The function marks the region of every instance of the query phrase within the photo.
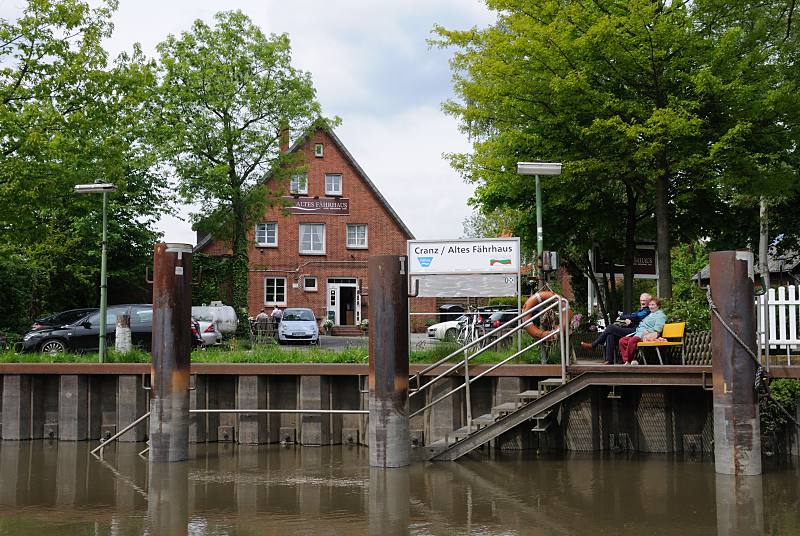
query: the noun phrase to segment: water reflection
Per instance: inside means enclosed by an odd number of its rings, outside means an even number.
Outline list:
[[[150,465],[136,455],[142,445],[122,444],[107,451],[105,462],[89,456],[90,443],[26,442],[0,442],[0,534],[120,535],[137,534],[373,534],[655,534],[800,534],[800,520],[795,506],[800,500],[800,471],[793,466],[768,469],[763,477],[740,479],[715,474],[711,460],[689,463],[670,457],[631,458],[585,455],[538,457],[530,452],[494,456],[490,459],[469,459],[456,463],[415,464],[404,469],[369,468],[366,448],[254,447],[214,444],[193,446],[189,462]]]

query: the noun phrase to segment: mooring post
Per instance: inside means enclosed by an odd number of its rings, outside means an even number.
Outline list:
[[[402,467],[409,465],[410,443],[408,411],[408,374],[409,370],[408,351],[408,283],[407,256],[377,256],[370,257],[368,265],[369,285],[369,415],[368,435],[370,467]]]
[[[170,462],[186,460],[188,456],[190,357],[191,349],[191,304],[192,246],[188,244],[176,244],[158,243],[154,254],[152,342],[150,440],[149,458],[151,462]]]
[[[716,315],[712,314],[712,353],[715,469],[717,473],[736,475],[760,475],[762,471],[759,414],[757,397],[754,384],[757,367],[748,350],[757,353],[754,316],[753,253],[748,251],[725,251],[710,253],[710,274],[712,299],[722,319],[743,343],[738,342]]]

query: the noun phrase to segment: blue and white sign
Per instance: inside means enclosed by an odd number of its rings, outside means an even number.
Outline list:
[[[447,241],[419,240],[408,241],[408,256],[410,260],[410,274],[436,274],[440,275],[451,274],[518,274],[520,269],[520,245],[519,238],[488,238],[482,239],[448,240]]]

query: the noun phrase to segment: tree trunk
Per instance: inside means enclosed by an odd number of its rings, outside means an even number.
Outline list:
[[[658,296],[663,299],[668,299],[672,297],[672,283],[670,249],[669,228],[667,200],[667,182],[668,170],[664,166],[660,175],[656,180],[655,189],[655,209],[656,225],[657,257],[659,274],[658,283]]]
[[[768,207],[766,198],[762,196],[760,199],[760,223],[759,246],[758,265],[760,274],[763,279],[765,287],[765,291],[769,289],[770,285],[770,274],[768,261],[769,259],[769,230]]]
[[[633,311],[633,292],[634,274],[635,242],[636,227],[637,223],[636,219],[637,197],[634,191],[630,186],[626,184],[626,216],[625,241],[624,266],[624,276],[623,309],[628,312]]]
[[[600,287],[596,277],[595,278],[593,267],[587,256],[585,256],[584,261],[586,266],[588,266],[588,270],[586,273],[590,280],[590,284],[594,287],[600,313],[608,326],[609,321],[609,316],[605,304],[603,295],[600,291]],[[587,309],[587,313],[592,315],[591,304],[588,304]]]

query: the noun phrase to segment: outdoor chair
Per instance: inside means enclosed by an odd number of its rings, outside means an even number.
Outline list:
[[[660,365],[664,365],[660,349],[664,347],[681,347],[681,363],[685,365],[684,348],[684,342],[685,322],[677,323],[665,324],[660,337],[668,340],[666,341],[642,341],[638,343],[638,350],[643,362],[647,365],[644,348],[655,348]]]

